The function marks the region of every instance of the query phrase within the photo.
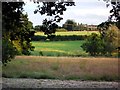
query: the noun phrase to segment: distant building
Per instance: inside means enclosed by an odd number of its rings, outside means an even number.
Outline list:
[[[97,30],[97,25],[87,25],[87,28],[90,30]]]

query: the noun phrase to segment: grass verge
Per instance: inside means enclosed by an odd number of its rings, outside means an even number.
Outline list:
[[[14,61],[13,59],[7,66],[3,66],[2,69],[2,73],[3,77],[14,78],[28,78],[45,79],[58,79],[65,80],[63,79],[72,80],[95,80],[109,81],[120,80],[120,76],[118,74],[118,59],[116,58],[97,58],[91,57],[91,58],[71,57],[51,57],[29,56],[17,56]]]

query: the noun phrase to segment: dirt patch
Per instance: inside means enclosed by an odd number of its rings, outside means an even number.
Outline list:
[[[83,81],[67,80],[58,80],[42,79],[13,79],[3,78],[3,83],[2,81],[3,88],[118,88],[118,82],[105,82],[89,81]]]

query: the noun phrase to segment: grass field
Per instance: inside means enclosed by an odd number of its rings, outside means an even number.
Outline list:
[[[35,46],[35,51],[34,51],[30,52],[33,54],[31,55],[40,56],[88,56],[88,52],[87,54],[80,46],[85,42],[82,40],[78,41],[48,41],[44,42],[40,41],[36,41],[32,42],[33,46]],[[67,32],[57,32],[54,34],[63,36],[68,35],[68,36],[71,35],[90,35],[92,33],[96,33],[100,34],[99,33],[98,31],[71,31]],[[43,36],[45,34],[42,32],[38,32],[36,33],[35,34],[35,35],[39,35]]]
[[[83,50],[80,46],[85,42],[83,41],[48,41],[44,42],[40,41],[35,41],[33,42],[32,43],[34,47],[35,45],[35,50],[31,52],[33,54],[31,55],[40,56],[88,56],[88,54],[84,51]]]
[[[87,58],[83,58],[73,57],[75,58],[69,57],[52,57],[30,56],[17,56],[15,59],[6,66],[3,66],[2,71],[3,77],[18,78],[27,78],[52,79],[66,79],[87,80],[104,80],[111,81],[120,79],[120,78],[118,75],[118,59],[116,58],[93,58],[95,57]]]
[[[91,35],[93,33],[98,33],[99,35],[99,32],[97,31],[71,31],[67,32],[57,32],[54,34],[59,35]],[[44,36],[44,33],[42,32],[36,32],[35,35],[39,35]]]

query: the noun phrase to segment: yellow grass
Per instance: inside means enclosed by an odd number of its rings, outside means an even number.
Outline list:
[[[99,34],[99,31],[70,31],[66,32],[56,32],[55,35],[90,35],[91,33],[95,33]],[[39,35],[44,36],[44,33],[42,32],[36,32],[35,35]]]
[[[23,72],[38,73],[46,73],[60,79],[63,79],[69,77],[79,77],[84,79],[89,77],[96,78],[104,77],[104,76],[112,78],[114,77],[118,77],[118,59],[116,58],[96,58],[92,57],[90,58],[72,57],[51,57],[29,56],[17,56],[14,61],[11,62],[7,67],[3,67],[3,73],[7,75],[13,72],[14,73],[19,74]]]

